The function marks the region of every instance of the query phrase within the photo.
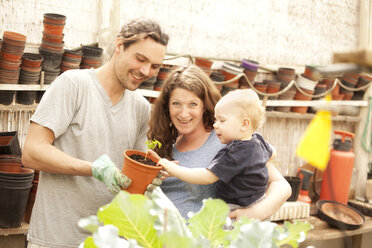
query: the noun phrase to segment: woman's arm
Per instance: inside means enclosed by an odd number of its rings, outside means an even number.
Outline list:
[[[232,211],[229,215],[230,218],[236,218],[237,220],[244,216],[250,218],[254,218],[262,220],[265,220],[275,213],[286,200],[290,197],[291,193],[291,187],[285,179],[276,168],[272,164],[268,162],[267,165],[269,174],[269,178],[268,187],[264,199],[250,207],[246,208],[243,208]]]

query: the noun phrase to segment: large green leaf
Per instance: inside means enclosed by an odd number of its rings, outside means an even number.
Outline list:
[[[307,222],[299,221],[294,221],[293,223],[286,221],[285,220],[284,227],[284,231],[286,235],[279,241],[277,243],[278,246],[285,244],[290,244],[293,248],[297,248],[299,245],[299,243],[304,241],[307,233],[309,230],[313,228],[311,224]]]
[[[151,194],[148,195],[154,203],[154,204],[150,212],[153,215],[158,217],[155,220],[155,224],[154,226],[157,231],[158,235],[160,236],[165,232],[171,231],[174,235],[181,237],[193,237],[190,231],[187,227],[185,219],[181,215],[179,211],[169,199],[162,191],[160,187],[156,187]]]
[[[277,225],[268,221],[260,222],[259,220],[255,220],[249,223],[237,227],[240,231],[238,237],[232,241],[230,247],[233,248],[239,248],[243,247],[250,248],[272,248],[277,247],[274,241],[279,237],[280,232],[281,231],[275,228]]]
[[[196,239],[206,239],[210,242],[212,247],[216,247],[222,245],[226,245],[229,241],[230,231],[224,230],[223,228],[226,222],[227,217],[229,212],[229,208],[225,202],[219,199],[210,199],[203,200],[203,206],[201,210],[189,219],[189,228]]]
[[[154,228],[154,223],[155,217],[149,214],[149,212],[154,203],[143,195],[135,194],[130,194],[124,191],[120,191],[116,196],[111,203],[99,209],[97,214],[99,221],[103,222],[105,225],[110,224],[116,226],[119,230],[119,235],[123,236],[127,239],[132,239],[137,240],[138,244],[144,247],[154,248],[163,247],[158,237]]]

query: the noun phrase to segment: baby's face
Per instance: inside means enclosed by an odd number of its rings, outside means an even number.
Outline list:
[[[216,104],[215,111],[215,122],[213,126],[218,137],[221,143],[227,144],[234,140],[239,140],[243,139],[243,133],[241,129],[242,127],[243,121],[241,117],[240,111],[231,103],[227,101],[221,101]]]

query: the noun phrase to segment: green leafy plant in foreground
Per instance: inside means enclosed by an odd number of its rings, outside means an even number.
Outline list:
[[[279,247],[286,244],[296,248],[304,240],[307,233],[312,227],[310,223],[301,221],[285,222],[283,226],[268,221],[262,221],[243,218],[236,222],[229,224],[230,219],[228,218],[229,208],[224,201],[217,199],[210,199],[204,200],[202,209],[198,213],[194,213],[187,222],[170,200],[166,197],[158,186],[149,196],[151,199],[139,194],[130,194],[124,191],[119,192],[111,203],[100,208],[96,216],[92,216],[79,220],[79,226],[93,233],[93,236],[87,238],[80,248],[103,248],[108,247],[115,248],[130,247],[167,248],[200,247],[229,247],[233,248],[248,247]]]
[[[145,143],[147,147],[146,156],[145,154],[145,159],[147,159],[148,151],[149,149],[153,149],[152,150],[156,148],[157,145],[159,149],[162,147],[162,143],[159,141],[155,139],[152,140],[149,140],[146,142]]]

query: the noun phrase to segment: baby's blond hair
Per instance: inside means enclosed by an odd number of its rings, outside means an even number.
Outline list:
[[[239,89],[228,92],[225,96],[222,97],[220,101],[227,101],[234,104],[235,108],[240,108],[240,112],[243,118],[248,117],[251,122],[253,130],[256,130],[262,126],[265,120],[265,109],[261,105],[257,93],[251,89]]]

